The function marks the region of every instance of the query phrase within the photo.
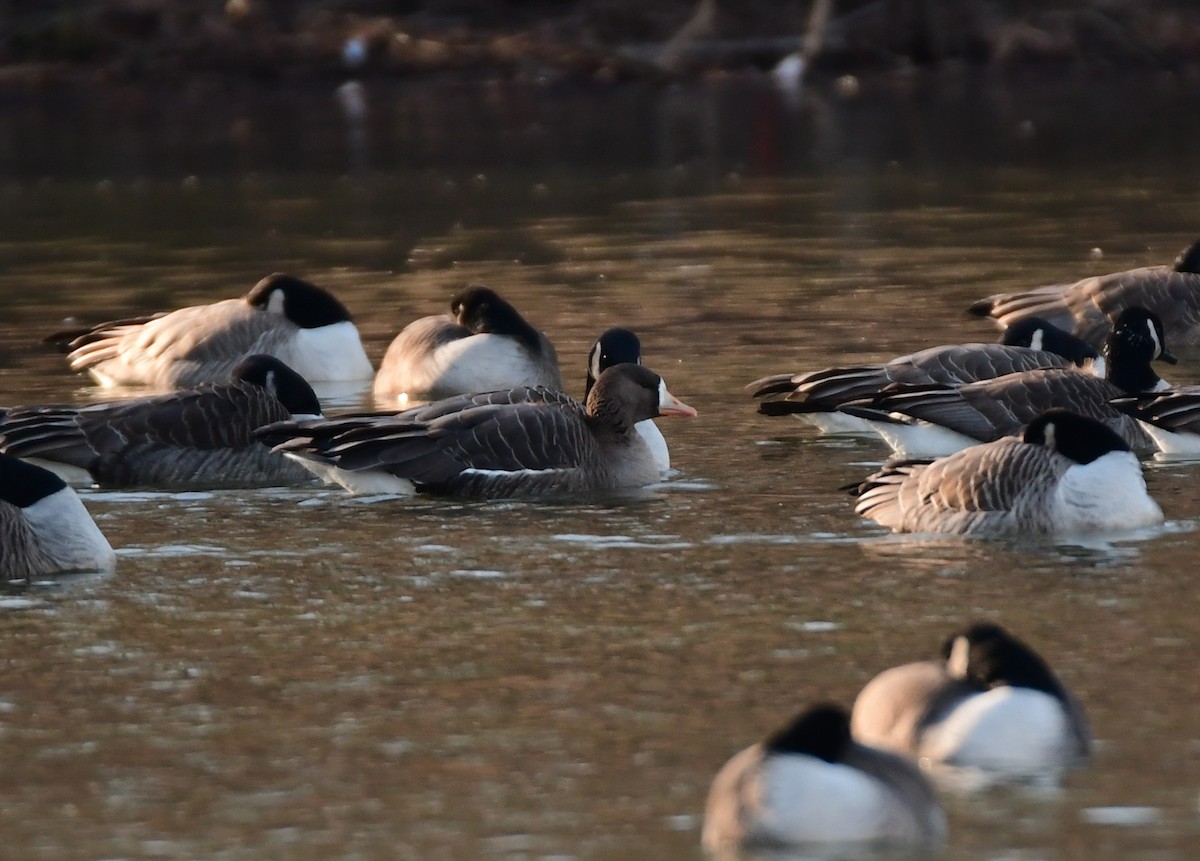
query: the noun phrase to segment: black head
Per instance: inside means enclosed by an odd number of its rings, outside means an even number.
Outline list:
[[[1108,379],[1127,393],[1136,393],[1150,390],[1158,384],[1160,379],[1150,366],[1152,360],[1159,359],[1174,365],[1178,360],[1167,348],[1163,325],[1157,315],[1142,307],[1130,307],[1123,310],[1117,317],[1104,345]]]
[[[640,341],[635,333],[627,329],[614,327],[602,333],[592,347],[588,356],[588,369],[584,397],[588,396],[595,382],[603,371],[615,365],[624,363],[641,364]]]
[[[0,453],[0,499],[21,508],[25,508],[65,488],[66,484],[51,471],[25,462],[15,457]]]
[[[320,403],[309,383],[299,374],[275,357],[258,354],[247,357],[235,367],[230,378],[234,382],[242,382],[259,387],[274,395],[292,415],[321,415]]]
[[[1019,346],[1051,352],[1066,358],[1075,364],[1079,365],[1099,357],[1099,353],[1087,342],[1039,317],[1025,317],[1007,327],[1002,336],[1000,343],[1013,346]]]
[[[540,336],[536,329],[529,324],[512,305],[502,298],[492,289],[482,285],[472,285],[452,299],[451,312],[459,324],[475,334],[495,334],[519,339],[532,353],[539,353],[542,348]]]
[[[1113,451],[1130,451],[1130,447],[1122,437],[1102,422],[1064,409],[1056,408],[1043,413],[1026,427],[1023,437],[1025,443],[1045,446],[1081,464],[1087,464]]]
[[[247,302],[258,309],[279,314],[301,328],[315,328],[352,320],[346,307],[330,293],[310,283],[286,274],[274,273],[260,280],[245,297]]]
[[[838,705],[825,703],[813,706],[802,712],[789,723],[769,736],[763,743],[764,750],[769,753],[782,754],[805,754],[833,763],[841,761],[851,741],[849,717],[844,709]]]
[[[986,622],[977,622],[950,637],[943,646],[942,655],[947,663],[947,670],[952,677],[964,680],[982,690],[1003,686],[1020,687],[1038,690],[1060,698],[1064,696],[1062,687],[1048,666],[1036,652],[997,624]]]
[[[1196,240],[1179,254],[1174,262],[1173,267],[1175,271],[1185,273],[1200,274],[1200,240]]]

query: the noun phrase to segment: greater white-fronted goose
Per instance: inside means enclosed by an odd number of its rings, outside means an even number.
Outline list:
[[[417,491],[476,498],[493,498],[621,489],[647,485],[659,480],[658,466],[634,424],[659,415],[693,416],[695,410],[671,396],[659,375],[639,365],[619,364],[603,372],[583,405],[559,392],[537,389],[455,397],[399,414],[352,416],[316,422],[283,423],[260,429],[260,437],[326,479],[355,492],[411,493]]]

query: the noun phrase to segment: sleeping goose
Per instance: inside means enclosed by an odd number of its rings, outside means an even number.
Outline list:
[[[608,368],[621,363],[642,364],[640,341],[635,333],[627,329],[614,327],[602,333],[592,347],[588,356],[584,400],[586,400],[601,373]],[[662,475],[670,473],[670,458],[668,446],[662,432],[651,418],[637,422],[636,428],[650,449]]]
[[[695,416],[695,410],[671,396],[660,376],[638,364],[619,364],[601,373],[584,406],[561,393],[537,389],[532,396],[522,395],[522,390],[452,398],[397,415],[352,416],[316,422],[288,422],[259,429],[260,438],[294,458],[321,477],[354,492],[414,493],[426,492],[476,498],[495,498],[640,487],[657,481],[660,475],[652,454],[634,427],[636,422],[661,415]]]
[[[84,330],[54,334],[45,340],[65,346],[72,371],[86,370],[104,387],[147,386],[159,389],[181,388],[228,380],[235,365],[252,354],[274,355],[310,382],[368,380],[374,372],[347,309],[327,291],[292,276],[276,273],[261,279],[245,297],[178,309],[172,312],[103,323]]]
[[[968,343],[933,347],[880,364],[830,368],[798,375],[774,375],[752,382],[753,396],[771,398],[760,403],[759,412],[768,415],[790,414],[826,433],[847,433],[872,435],[876,432],[866,420],[840,411],[841,406],[851,401],[875,395],[891,384],[928,385],[933,384],[956,385],[1039,368],[1060,368],[1083,367],[1103,377],[1104,371],[1103,359],[1085,342],[1037,318],[1029,318],[1005,331],[1001,344]]]
[[[1056,779],[1066,768],[1083,763],[1089,755],[1091,733],[1081,705],[1036,652],[997,624],[977,622],[950,637],[943,647],[940,660],[911,663],[887,669],[868,683],[858,696],[852,710],[851,731],[861,741],[911,758],[926,766],[975,769],[999,779]]]
[[[546,336],[527,322],[514,307],[489,288],[475,284],[453,299],[450,314],[424,317],[408,325],[390,344],[374,382],[374,395],[379,400],[417,401],[442,399],[456,395],[528,386],[563,390],[556,351]]]
[[[744,849],[783,849],[808,844],[877,844],[917,846],[938,844],[945,837],[945,817],[926,779],[914,765],[898,756],[853,740],[847,711],[836,705],[819,705],[809,708],[764,741],[735,754],[716,775],[708,795],[701,841],[709,852],[719,856]]]
[[[257,355],[240,362],[228,383],[208,385],[157,396],[77,407],[65,406],[19,407],[0,412],[0,451],[42,464],[72,483],[94,483],[107,487],[206,488],[237,486],[291,485],[311,481],[308,471],[254,439],[254,429],[272,422],[320,417],[321,411],[315,393],[303,378],[274,357]]]
[[[995,295],[974,303],[968,310],[974,315],[993,318],[1002,328],[1030,315],[1042,317],[1097,346],[1103,343],[1112,323],[1123,309],[1135,306],[1143,307],[1158,315],[1165,322],[1165,330],[1172,343],[1192,344],[1200,342],[1200,239],[1181,252],[1172,266],[1151,266],[1087,278],[1074,283],[1047,286],[1028,291]]]
[[[24,580],[66,573],[111,573],[115,567],[115,553],[73,490],[51,472],[0,452],[0,580]]]
[[[1137,529],[1162,522],[1163,513],[1147,492],[1140,464],[1123,439],[1100,422],[1062,410],[1050,410],[1031,423],[1021,438],[1010,437],[970,447],[934,461],[905,461],[887,464],[858,487],[855,512],[897,532],[920,532],[977,535],[1040,534],[1070,536]]]
[[[957,386],[890,386],[872,398],[844,405],[839,409],[863,419],[899,454],[931,456],[947,454],[981,441],[991,441],[1016,433],[1047,409],[1059,407],[1103,421],[1122,436],[1137,451],[1154,450],[1154,443],[1137,422],[1108,403],[1115,397],[1167,388],[1150,366],[1155,358],[1174,363],[1176,358],[1166,350],[1161,321],[1140,307],[1123,310],[1105,344],[1107,379],[1103,380],[1075,369],[1039,369]]]

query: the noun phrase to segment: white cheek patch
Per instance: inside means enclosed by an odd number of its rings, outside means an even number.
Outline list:
[[[1044,428],[1045,447],[1052,450],[1057,450],[1056,437],[1056,425],[1052,422],[1048,422]]]
[[[1152,320],[1147,320],[1147,325],[1150,336],[1155,346],[1154,357],[1157,358],[1162,355],[1163,350],[1161,341],[1156,330]]]
[[[964,636],[957,636],[953,642],[947,664],[947,672],[952,678],[961,679],[966,678],[969,660],[970,644],[968,639]]]
[[[1030,341],[1029,348],[1035,350],[1042,350],[1044,341],[1044,330],[1040,328],[1034,331],[1034,333]]]
[[[664,405],[670,403],[672,399],[667,390],[665,380],[660,378],[659,386],[658,387],[659,395],[658,402],[660,411]]]
[[[267,305],[267,310],[272,313],[282,316],[284,315],[284,310],[285,296],[283,290],[279,289],[274,289],[270,295]]]
[[[600,365],[601,355],[601,350],[598,344],[592,351],[589,357],[589,371],[593,379],[598,379],[601,373]]]

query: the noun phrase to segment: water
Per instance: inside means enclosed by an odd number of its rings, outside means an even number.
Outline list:
[[[602,328],[626,324],[641,333],[647,361],[701,417],[662,421],[679,473],[664,485],[618,498],[560,503],[351,499],[331,489],[83,494],[120,557],[116,576],[31,590],[0,602],[8,681],[0,692],[0,855],[16,858],[148,858],[697,859],[703,797],[718,766],[814,699],[850,700],[876,671],[934,653],[945,634],[976,616],[1000,621],[1036,646],[1083,699],[1099,741],[1094,763],[1055,791],[947,795],[953,859],[1194,858],[1200,845],[1194,551],[1200,507],[1190,464],[1151,465],[1148,479],[1169,523],[1144,539],[1092,546],[894,537],[856,518],[841,487],[862,478],[887,455],[880,446],[818,437],[795,421],[757,416],[743,386],[763,374],[886,358],[932,344],[995,337],[962,309],[986,294],[1170,259],[1196,232],[1196,94],[1174,81],[1022,90],[965,79],[947,88],[870,81],[847,103],[816,87],[792,105],[752,82],[593,90],[366,84],[367,117],[352,122],[327,90],[231,95],[199,83],[176,93],[61,94],[7,104],[0,193],[0,403],[87,400],[99,394],[36,342],[71,316],[98,319],[240,294],[270,270],[289,270],[335,290],[356,315],[375,361],[404,322],[441,309],[458,287],[482,280],[502,291],[555,340],[568,378],[582,388],[585,351]],[[1168,371],[1176,381],[1200,380],[1200,353]],[[368,392],[347,392],[335,406],[369,406]]]

